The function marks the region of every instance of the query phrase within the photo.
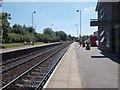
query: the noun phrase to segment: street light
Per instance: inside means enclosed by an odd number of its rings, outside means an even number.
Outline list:
[[[37,13],[34,11],[32,13],[32,30],[33,28],[33,14]]]
[[[78,29],[79,29],[78,24],[76,24],[77,34],[77,39],[79,34]]]
[[[57,36],[57,27],[55,27],[56,33]]]
[[[54,24],[51,24],[51,30],[53,25]]]
[[[34,11],[32,13],[32,30],[34,30],[33,21],[33,14],[37,13]],[[34,39],[33,42],[31,40],[31,44],[34,45]],[[36,27],[35,28],[36,30]]]
[[[35,30],[36,32],[36,25],[34,25]]]
[[[81,10],[77,10],[75,11],[80,13],[80,39],[81,37]]]
[[[57,29],[59,28],[55,27],[56,31],[57,31]]]

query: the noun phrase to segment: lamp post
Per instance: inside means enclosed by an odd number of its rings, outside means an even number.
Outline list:
[[[34,30],[33,21],[33,14],[37,13],[34,11],[32,13],[32,30]],[[34,45],[34,39],[33,42],[31,40],[31,44]],[[36,27],[35,28],[36,30]]]
[[[81,10],[77,10],[75,11],[80,13],[80,39],[81,37]]]
[[[55,28],[57,32],[58,27],[55,27]]]
[[[33,19],[33,14],[37,13],[34,11],[32,13],[32,30],[33,28],[33,21],[34,17]]]
[[[79,29],[78,24],[76,24],[77,34],[77,39],[79,34],[78,29]]]
[[[57,27],[55,27],[56,32],[56,36],[58,36],[57,29]]]
[[[51,24],[51,30],[53,25],[54,24]]]
[[[56,31],[56,34],[59,38],[58,27],[55,27]]]
[[[34,26],[35,28],[35,32],[36,30],[36,25]]]

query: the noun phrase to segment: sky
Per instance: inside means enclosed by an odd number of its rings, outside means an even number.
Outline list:
[[[49,27],[53,29],[55,31],[63,31],[73,36],[77,36],[77,30],[80,34],[79,30],[80,24],[80,13],[75,11],[77,10],[81,10],[81,29],[82,35],[89,35],[93,34],[93,32],[97,31],[97,27],[90,27],[90,19],[96,19],[97,17],[97,13],[95,10],[97,2],[97,1],[95,2],[4,2],[2,8],[3,6],[3,12],[6,12],[11,14],[11,18],[13,18],[9,21],[11,25],[11,26],[15,24],[19,24],[21,25],[32,26],[32,13],[33,11],[37,12],[33,15],[34,21],[33,23],[35,27],[36,25],[36,30],[38,33],[42,33],[45,28]],[[78,26],[75,25],[77,24]]]

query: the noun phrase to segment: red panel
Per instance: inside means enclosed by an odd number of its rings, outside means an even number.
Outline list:
[[[90,40],[91,46],[97,46],[96,42],[97,38],[96,36],[90,36]]]

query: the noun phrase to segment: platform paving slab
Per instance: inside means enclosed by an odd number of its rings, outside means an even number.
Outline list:
[[[81,81],[79,73],[79,71],[76,57],[76,53],[74,47],[75,49],[75,43],[73,43],[69,48],[67,52],[65,54],[61,60],[61,61],[58,66],[51,78],[50,78],[44,88],[82,88]]]
[[[81,81],[84,88],[118,88],[118,66],[119,64],[112,59],[107,56],[110,56],[110,55],[109,53],[106,57],[106,55],[102,54],[102,52],[96,47],[91,47],[91,49],[89,50],[85,50],[87,49],[80,47],[79,49],[79,45],[77,42],[75,45],[75,49],[77,57],[79,68],[80,75],[81,77]],[[112,57],[116,59],[118,58],[114,57]]]

